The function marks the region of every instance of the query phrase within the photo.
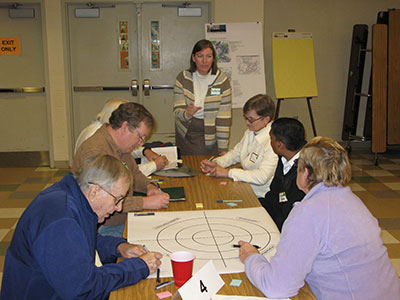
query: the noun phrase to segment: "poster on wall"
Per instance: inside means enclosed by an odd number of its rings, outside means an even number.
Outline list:
[[[160,40],[161,42],[160,33],[160,28],[159,21],[151,21],[151,33],[150,31],[151,37],[151,66],[151,70],[159,70],[160,68]]]
[[[128,31],[128,21],[120,21],[119,24],[119,42],[120,50],[119,48],[120,54],[120,68],[123,69],[129,69],[129,52]]]
[[[217,53],[217,58],[218,66],[230,79],[232,90],[232,108],[242,108],[245,102],[253,96],[260,93],[265,94],[266,92],[264,62],[263,49],[262,22],[252,22],[250,23],[215,23],[205,24],[205,37],[213,43]]]

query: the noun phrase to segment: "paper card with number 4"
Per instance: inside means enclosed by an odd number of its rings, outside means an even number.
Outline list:
[[[220,289],[225,283],[224,282],[217,271],[212,261],[211,260],[203,266],[197,273],[180,288],[172,299],[173,300],[177,299],[188,300],[208,300],[212,298]]]

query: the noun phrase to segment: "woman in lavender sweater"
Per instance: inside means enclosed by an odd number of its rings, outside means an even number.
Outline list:
[[[398,276],[389,259],[387,251],[381,239],[378,223],[360,199],[346,186],[351,179],[351,167],[345,150],[334,140],[322,137],[315,137],[301,151],[298,167],[297,186],[307,194],[301,202],[297,202],[283,225],[281,237],[276,253],[269,261],[248,243],[240,241],[239,259],[245,264],[245,271],[250,281],[266,296],[272,298],[285,298],[294,296],[307,281],[317,299],[365,300],[370,299],[400,300],[400,290]]]

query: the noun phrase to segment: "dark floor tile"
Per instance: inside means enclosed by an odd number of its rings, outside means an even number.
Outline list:
[[[0,191],[15,191],[20,185],[21,184],[0,184]]]
[[[383,169],[378,166],[376,166],[372,164],[357,164],[357,166],[364,170],[381,170]]]
[[[63,177],[71,171],[68,169],[61,169],[63,170],[58,170],[55,174],[54,176]]]
[[[387,183],[400,182],[400,178],[396,176],[375,176],[375,180],[376,179],[381,182],[383,183]]]
[[[359,183],[362,187],[369,191],[390,191],[390,188],[384,184],[379,182],[368,182],[364,183]]]
[[[0,182],[4,184],[19,184],[21,183],[34,172],[34,168],[0,168]]]
[[[11,228],[18,220],[18,218],[0,218],[0,229],[4,229]]]
[[[353,175],[352,180],[358,183],[375,183],[379,182],[378,180],[373,177],[369,176],[354,176]]]
[[[39,191],[20,191],[12,193],[9,197],[9,199],[34,199],[39,193]]]
[[[388,170],[388,172],[389,172],[396,176],[400,177],[400,170]]]
[[[370,191],[372,190],[368,191],[377,198],[399,198],[400,201],[400,195],[396,192],[392,190],[378,191]]]
[[[396,230],[400,229],[400,218],[380,218],[379,220],[378,218],[379,225],[383,228],[387,230]]]
[[[33,198],[27,198],[23,199],[9,199],[2,201],[0,201],[0,208],[4,209],[5,208],[25,208],[32,202]]]
[[[47,177],[48,176],[44,177],[30,177],[25,180],[24,183],[28,184],[45,183],[49,182],[50,181],[52,177]]]
[[[388,245],[384,245],[387,247],[388,251],[389,258],[400,258],[400,244],[386,244]]]
[[[5,256],[7,250],[10,244],[10,242],[0,242],[0,256]]]
[[[14,191],[9,191],[7,192],[0,192],[0,201],[2,201],[8,199],[9,197]]]
[[[0,256],[0,270],[3,271],[4,267],[5,256]]]
[[[352,170],[352,177],[371,177],[368,173],[362,170]]]

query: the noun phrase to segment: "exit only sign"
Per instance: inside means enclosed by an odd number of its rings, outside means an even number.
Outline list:
[[[21,54],[20,38],[16,37],[11,37],[1,38],[0,36],[0,55],[14,55]]]

